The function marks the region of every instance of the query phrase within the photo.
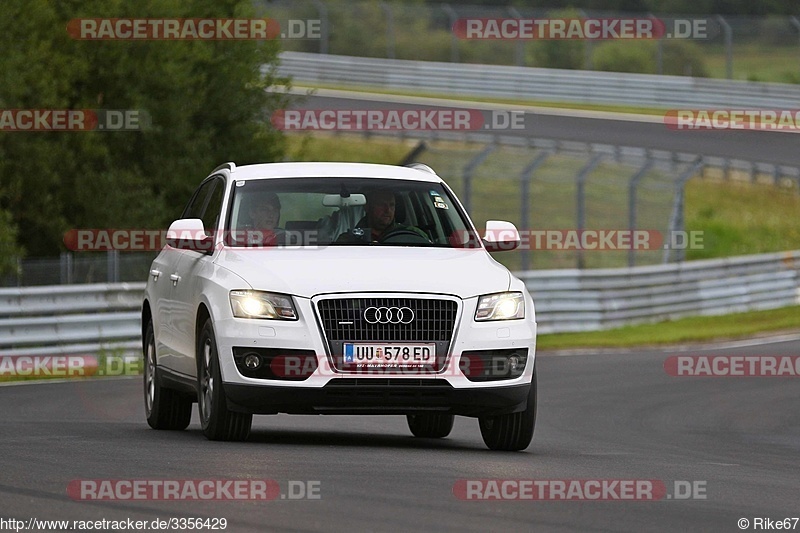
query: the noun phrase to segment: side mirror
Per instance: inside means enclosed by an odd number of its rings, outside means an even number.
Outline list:
[[[171,247],[182,250],[193,250],[208,255],[213,254],[213,245],[214,241],[212,237],[207,236],[201,219],[180,219],[173,222],[168,229],[166,237],[166,244]]]
[[[520,237],[517,228],[511,222],[491,220],[486,222],[486,228],[483,240],[486,249],[490,252],[507,251],[516,249],[520,244]]]

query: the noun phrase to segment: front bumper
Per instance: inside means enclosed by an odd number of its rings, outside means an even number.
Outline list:
[[[335,378],[322,388],[225,384],[225,390],[229,408],[233,410],[255,414],[406,414],[437,413],[476,417],[498,415],[522,411],[526,406],[531,384],[475,389],[456,389],[443,379]]]

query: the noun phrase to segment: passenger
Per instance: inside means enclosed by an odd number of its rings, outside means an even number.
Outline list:
[[[254,238],[248,238],[249,244],[268,246],[278,244],[285,233],[284,229],[279,227],[281,208],[281,204],[277,194],[269,192],[254,194],[250,200],[248,214],[251,220],[253,233]]]

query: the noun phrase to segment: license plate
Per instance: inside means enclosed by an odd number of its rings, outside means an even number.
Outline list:
[[[354,343],[344,343],[344,363],[370,367],[416,367],[435,364],[436,359],[435,343],[413,344],[404,344]]]

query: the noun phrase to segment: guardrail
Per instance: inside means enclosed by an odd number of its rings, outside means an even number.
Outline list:
[[[777,108],[795,109],[800,98],[800,85],[672,76],[471,64],[369,58],[283,51],[278,73],[285,76],[292,76],[295,82],[318,83],[410,90],[433,94],[530,99],[543,101],[568,102],[673,108]]]
[[[630,324],[657,321],[695,315],[712,315],[800,305],[800,251],[619,269],[529,271],[518,273],[533,294],[541,333],[595,330]],[[140,309],[144,283],[125,283],[0,289],[0,356],[72,354],[84,354],[115,351],[125,355],[140,353]]]
[[[129,354],[141,351],[140,307],[145,283],[118,283],[0,289],[0,356],[75,354],[95,354],[103,351]]]
[[[539,331],[543,333],[598,330],[638,323],[653,322],[698,315],[715,315],[800,305],[800,251],[627,268],[609,269],[533,271],[518,273],[532,293],[536,306]]]

